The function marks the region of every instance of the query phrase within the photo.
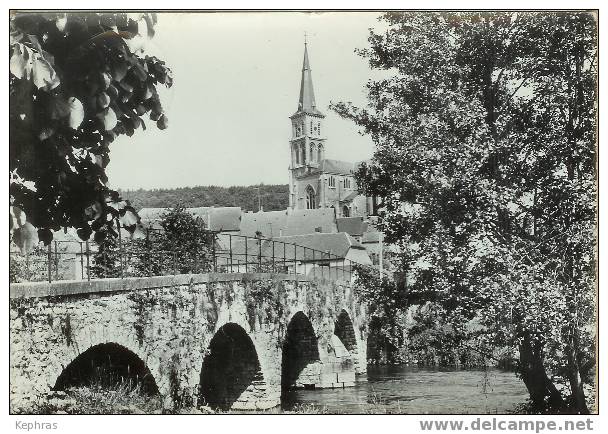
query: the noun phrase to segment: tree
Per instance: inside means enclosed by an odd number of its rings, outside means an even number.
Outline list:
[[[97,249],[92,256],[92,263],[90,271],[91,274],[99,278],[110,278],[121,277],[123,274],[121,256],[124,252],[121,252],[121,246],[115,236],[110,235],[108,236],[104,236],[97,246]]]
[[[405,292],[399,290],[394,281],[386,278],[380,279],[376,268],[365,266],[356,266],[356,286],[359,290],[357,296],[366,303],[369,319],[368,334],[368,360],[384,363],[395,363],[404,361],[399,352],[404,343],[403,338],[405,334],[405,318],[408,305]]]
[[[210,270],[213,258],[210,252],[213,246],[214,238],[210,232],[205,229],[205,225],[201,218],[193,216],[182,206],[169,209],[161,216],[160,226],[163,228],[159,231],[149,231],[145,239],[133,241],[134,246],[130,250],[137,274],[146,275],[158,275],[170,273],[182,274],[207,272]]]
[[[147,115],[161,129],[167,128],[167,120],[162,108],[157,90],[158,85],[172,86],[171,72],[160,59],[144,54],[140,46],[143,40],[153,36],[156,14],[94,13],[41,13],[19,12],[11,16],[9,103],[10,146],[9,163],[11,205],[26,213],[28,224],[36,228],[39,239],[47,243],[52,239],[52,232],[62,227],[75,227],[81,239],[88,239],[94,231],[98,242],[107,234],[117,236],[112,223],[118,218],[125,229],[133,231],[139,219],[133,209],[107,186],[106,166],[109,162],[110,144],[121,134],[133,135],[136,129],[145,127],[143,116]]]
[[[595,359],[593,340],[594,319],[596,196],[596,130],[597,23],[590,13],[467,13],[389,13],[383,17],[389,28],[384,34],[370,33],[370,48],[360,51],[374,68],[387,70],[386,78],[368,83],[369,108],[362,109],[341,102],[332,106],[339,114],[352,120],[373,138],[377,148],[371,163],[363,166],[356,175],[364,193],[382,198],[381,226],[388,242],[400,243],[404,252],[409,285],[415,290],[435,296],[444,307],[446,320],[462,330],[474,318],[483,323],[488,345],[508,345],[519,352],[519,371],[536,410],[588,412],[584,388]]]

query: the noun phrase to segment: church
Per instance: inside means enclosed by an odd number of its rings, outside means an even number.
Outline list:
[[[379,263],[381,236],[373,223],[377,214],[376,201],[359,193],[354,175],[359,163],[350,162],[325,158],[325,150],[330,146],[324,134],[325,129],[323,124],[325,116],[316,106],[307,44],[305,43],[300,89],[297,111],[290,117],[292,127],[291,140],[289,140],[291,159],[289,166],[289,207],[285,210],[265,211],[260,207],[257,212],[243,210],[239,207],[210,207],[188,208],[189,212],[203,220],[206,227],[217,233],[269,239],[293,243],[313,249],[330,252],[341,259],[352,259],[362,263]],[[161,228],[159,223],[165,210],[161,208],[145,208],[138,212],[146,227]]]
[[[317,109],[309,60],[307,43],[305,41],[299,98],[297,110],[290,118],[292,127],[292,136],[290,141],[291,159],[289,167],[289,207],[291,211],[305,209],[334,208],[335,218],[346,217],[366,217],[373,213],[373,200],[358,193],[354,173],[358,165],[351,162],[329,159],[325,159],[325,151],[328,144],[323,123],[326,116]]]

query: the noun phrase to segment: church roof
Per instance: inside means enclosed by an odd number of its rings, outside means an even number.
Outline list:
[[[349,193],[346,196],[339,200],[343,203],[347,202],[351,202],[355,197],[359,196],[359,193],[357,191],[353,191]]]
[[[315,173],[323,172],[324,173],[341,174],[352,175],[355,168],[355,166],[353,163],[339,160],[324,159],[319,162],[319,166],[315,171]]]
[[[297,111],[294,116],[302,113],[320,116],[324,116],[321,112],[317,110],[312,79],[311,69],[310,66],[307,49],[307,44],[305,43],[304,55],[302,71],[300,91]]]

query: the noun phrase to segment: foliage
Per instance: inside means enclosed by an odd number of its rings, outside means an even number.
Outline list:
[[[407,306],[407,294],[396,285],[394,281],[387,278],[380,279],[377,268],[362,266],[356,266],[356,281],[355,285],[358,289],[357,295],[359,299],[365,302],[367,306],[367,313],[369,317],[368,336],[369,345],[371,350],[368,359],[374,362],[393,363],[405,361],[403,355],[398,352],[404,346],[405,330],[405,321]]]
[[[229,187],[213,186],[200,186],[169,189],[156,189],[118,190],[122,197],[129,200],[136,209],[151,207],[172,207],[178,204],[183,204],[188,207],[214,206],[219,207],[238,206],[246,210],[258,211],[258,188],[261,189],[260,197],[262,206],[266,211],[279,210],[285,210],[288,206],[288,185],[267,185],[261,184],[257,186],[233,186]]]
[[[113,236],[105,236],[98,245],[98,250],[93,255],[90,273],[94,276],[102,278],[107,278],[120,277],[122,273],[121,266],[121,255],[119,243],[117,237]]]
[[[9,256],[9,282],[14,283],[31,281],[46,280],[48,277],[48,272],[47,253],[40,245],[35,245],[27,256],[11,254]]]
[[[34,414],[159,414],[163,412],[161,395],[150,396],[142,391],[140,385],[134,385],[131,381],[126,380],[116,384],[110,385],[93,384],[87,387],[71,388],[65,392],[57,391],[46,394],[33,401],[29,407],[16,409],[15,413]]]
[[[131,256],[130,260],[136,275],[159,275],[171,272],[178,274],[197,273],[209,271],[212,259],[211,251],[214,242],[212,234],[205,229],[204,223],[200,217],[195,217],[180,206],[167,210],[161,217],[161,231],[149,231],[145,239],[132,241],[132,245],[129,250]]]
[[[19,12],[11,15],[9,95],[10,153],[9,157],[10,203],[26,213],[28,222],[37,229],[38,238],[48,244],[52,238],[52,232],[64,227],[75,227],[81,239],[87,239],[94,231],[98,242],[107,234],[116,235],[112,224],[117,217],[126,229],[134,232],[138,219],[133,209],[108,187],[105,169],[109,162],[110,144],[121,134],[131,135],[140,127],[145,129],[144,116],[155,122],[161,130],[168,126],[157,91],[159,85],[172,86],[171,72],[160,59],[143,54],[142,40],[152,37],[157,17],[153,14],[100,13],[47,13]]]
[[[475,12],[387,13],[383,18],[389,29],[383,34],[370,33],[370,48],[360,51],[373,68],[386,70],[386,78],[368,82],[369,109],[362,109],[341,102],[332,106],[339,114],[352,120],[372,137],[377,147],[372,161],[357,172],[358,183],[366,194],[382,198],[381,226],[388,242],[398,243],[405,255],[408,283],[412,290],[432,295],[444,309],[444,321],[463,331],[465,324],[476,317],[485,328],[485,344],[510,347],[520,352],[520,373],[535,405],[561,410],[566,403],[549,375],[568,383],[570,411],[587,412],[583,384],[596,357],[593,345],[595,252],[597,27],[594,14],[574,12],[537,13]]]

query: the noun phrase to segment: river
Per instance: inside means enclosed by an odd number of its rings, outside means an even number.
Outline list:
[[[423,368],[407,366],[368,366],[368,374],[358,377],[356,386],[342,389],[298,390],[291,391],[283,398],[283,410],[291,410],[300,405],[313,405],[331,413],[367,413],[371,412],[417,414],[501,414],[513,412],[516,406],[525,402],[528,396],[524,383],[513,373],[491,368],[487,370],[463,370],[440,368]]]

